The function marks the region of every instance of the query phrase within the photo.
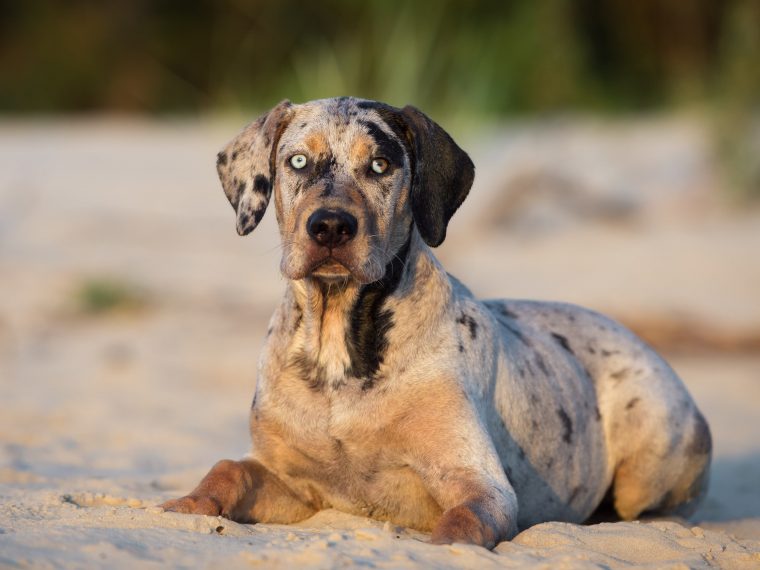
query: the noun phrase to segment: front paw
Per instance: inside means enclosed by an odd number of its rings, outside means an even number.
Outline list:
[[[479,517],[467,505],[460,505],[445,512],[434,529],[431,538],[432,544],[445,544],[460,543],[478,545],[490,549],[496,545],[496,536],[494,530]]]
[[[187,514],[195,514],[211,516],[218,516],[222,514],[222,509],[219,501],[211,497],[205,496],[187,496],[177,499],[169,500],[158,506],[165,511]]]

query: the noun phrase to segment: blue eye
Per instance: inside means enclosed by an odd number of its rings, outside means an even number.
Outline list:
[[[299,170],[304,168],[307,164],[307,159],[305,155],[301,154],[296,154],[290,158],[290,163],[292,167]]]

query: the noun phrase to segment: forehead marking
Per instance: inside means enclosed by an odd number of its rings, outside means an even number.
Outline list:
[[[326,139],[322,134],[314,133],[309,135],[304,139],[304,143],[311,153],[318,155],[323,155],[329,153],[329,147]]]
[[[369,135],[373,140],[381,155],[392,163],[398,165],[403,164],[404,154],[403,148],[400,144],[384,131],[380,127],[377,123],[371,121],[363,120],[359,123],[366,128]]]
[[[370,144],[366,140],[360,139],[356,139],[353,143],[350,149],[350,154],[351,158],[358,161],[369,157],[372,149]]]

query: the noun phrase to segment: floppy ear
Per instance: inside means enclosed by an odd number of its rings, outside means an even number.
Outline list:
[[[281,134],[289,122],[292,115],[293,105],[285,99],[270,111],[250,124],[217,155],[217,171],[226,196],[237,213],[237,233],[242,236],[251,232],[258,224],[263,216],[270,199],[274,185],[276,150],[276,146]]]
[[[407,136],[413,155],[412,159],[413,176],[411,192],[411,204],[414,220],[425,242],[433,248],[444,242],[448,222],[467,196],[474,179],[474,166],[470,158],[441,127],[413,106],[405,106],[401,112],[407,126]]]

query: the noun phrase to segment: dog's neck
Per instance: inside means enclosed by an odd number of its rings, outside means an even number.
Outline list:
[[[408,295],[416,284],[415,274],[420,258],[433,255],[415,230],[388,263],[384,276],[378,281],[368,284],[361,284],[353,280],[331,283],[315,278],[309,278],[289,283],[289,297],[294,305],[293,310],[301,315],[290,362],[314,389],[338,389],[349,383],[359,384],[365,391],[374,385],[388,345],[388,334],[393,324],[393,313],[389,306],[390,301]]]

